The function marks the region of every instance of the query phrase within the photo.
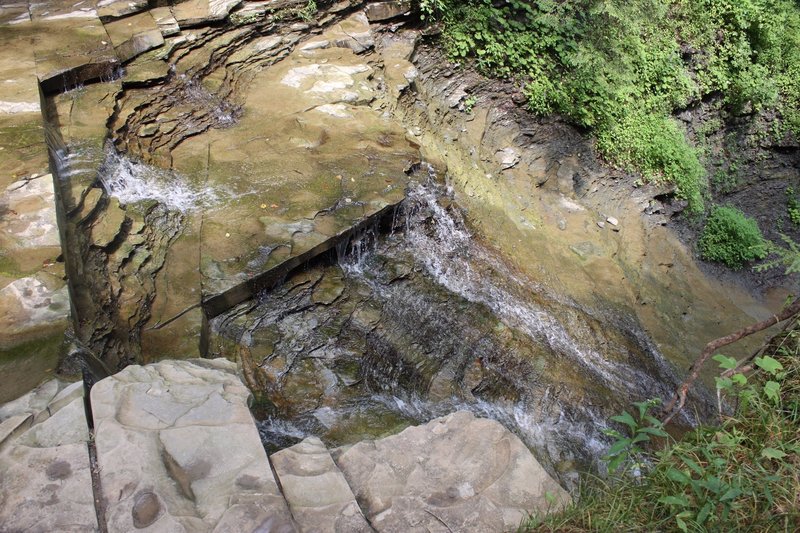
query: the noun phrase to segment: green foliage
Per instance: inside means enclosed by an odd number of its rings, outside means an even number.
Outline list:
[[[464,100],[463,105],[464,112],[468,114],[471,114],[473,110],[474,106],[477,102],[477,100],[475,96],[469,96]]]
[[[308,0],[305,6],[304,6],[297,11],[297,16],[302,20],[306,22],[310,22],[314,20],[314,16],[317,12],[317,5],[315,0]]]
[[[780,234],[781,238],[786,245],[785,247],[771,242],[768,243],[767,251],[773,258],[762,264],[755,267],[755,271],[762,271],[779,266],[785,268],[785,274],[789,275],[800,272],[800,245],[786,235]]]
[[[421,14],[423,20],[430,19],[434,19],[440,17],[447,8],[446,1],[444,0],[419,0],[418,4],[418,8]]]
[[[712,210],[702,231],[698,244],[702,256],[705,260],[720,262],[734,269],[740,268],[748,261],[766,258],[769,248],[755,221],[746,217],[741,211],[733,207],[725,206],[716,206]]]
[[[613,160],[631,170],[639,170],[646,179],[656,181],[664,180],[676,184],[678,196],[688,200],[690,211],[697,212],[702,210],[703,204],[702,194],[705,172],[694,149],[690,147],[681,128],[674,119],[651,113],[631,113],[607,129],[598,131],[598,147]]]
[[[797,196],[793,188],[789,187],[786,191],[787,201],[787,209],[791,222],[796,225],[800,225],[800,201]]]
[[[605,434],[614,438],[615,440],[604,458],[608,463],[609,472],[615,472],[622,465],[631,466],[639,470],[643,465],[641,458],[645,452],[644,447],[650,442],[651,436],[664,438],[668,437],[663,428],[663,424],[649,413],[650,409],[660,404],[660,399],[654,399],[641,402],[633,402],[639,413],[637,418],[626,411],[620,415],[612,416],[611,420],[624,425],[631,435],[627,436],[614,429],[603,430]]]
[[[599,148],[612,162],[642,171],[644,179],[662,179],[676,183],[678,194],[689,201],[691,209],[701,211],[705,183],[703,167],[681,128],[667,117],[708,94],[723,94],[730,112],[749,113],[776,105],[783,131],[800,133],[800,6],[791,0],[583,0],[565,2],[554,0],[419,0],[423,14],[438,17],[444,22],[444,43],[450,55],[457,60],[470,58],[487,74],[524,81],[530,109],[539,114],[561,113],[583,127],[592,128],[600,139]]]
[[[721,391],[737,404],[735,416],[727,417],[718,427],[700,427],[662,450],[647,454],[649,468],[639,477],[624,475],[607,480],[592,478],[582,487],[580,496],[572,506],[558,514],[533,519],[527,526],[528,531],[796,531],[800,518],[797,496],[800,491],[800,430],[800,331],[795,323],[794,328],[772,341],[767,354],[755,360],[755,372],[747,376],[738,372],[719,384]],[[718,354],[715,358],[724,371],[737,368],[737,360]]]

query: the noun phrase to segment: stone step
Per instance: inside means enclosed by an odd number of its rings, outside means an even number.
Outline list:
[[[97,458],[102,495],[105,501],[105,516],[109,531],[264,531],[288,533],[296,530],[285,502],[274,479],[256,427],[247,405],[250,394],[236,374],[236,365],[226,360],[165,361],[147,366],[129,366],[120,372],[97,383],[91,390],[91,403],[95,425]]]
[[[418,531],[443,532],[451,531],[484,533],[516,530],[529,513],[556,510],[570,502],[570,496],[541,466],[520,439],[494,420],[476,418],[472,413],[460,411],[420,426],[410,427],[398,434],[375,441],[363,441],[351,447],[334,451],[333,457],[352,488],[372,527],[381,532]]]
[[[98,531],[91,478],[88,442],[89,434],[84,408],[83,383],[68,385],[53,379],[14,401],[0,407],[0,531],[46,532],[57,531]]]
[[[373,531],[365,519],[344,476],[333,460],[330,453],[319,438],[310,437],[293,446],[272,454],[270,459],[294,518],[302,532],[329,533],[353,533]]]

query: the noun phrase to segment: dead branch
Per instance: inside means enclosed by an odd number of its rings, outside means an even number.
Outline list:
[[[691,365],[689,374],[679,387],[669,403],[665,407],[664,412],[667,416],[662,420],[665,425],[684,407],[689,389],[697,379],[704,364],[718,349],[736,342],[748,336],[761,331],[790,318],[800,312],[800,298],[797,298],[788,306],[783,309],[780,313],[760,322],[751,325],[726,336],[713,340],[707,344],[696,361]]]
[[[771,344],[771,341],[765,343],[757,350],[754,353],[738,362],[734,368],[726,370],[721,374],[721,377],[729,377],[739,373],[748,373],[754,369],[753,360],[762,355]],[[798,318],[796,316],[795,319],[787,322],[776,336],[777,337],[781,337],[798,322]],[[786,340],[784,339],[781,344]]]

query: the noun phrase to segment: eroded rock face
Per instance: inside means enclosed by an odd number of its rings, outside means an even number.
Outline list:
[[[0,388],[0,402],[8,401],[28,391],[52,375],[55,370],[70,310],[64,280],[64,265],[58,261],[61,250],[56,218],[53,179],[49,173],[38,86],[37,69],[43,58],[37,54],[34,43],[47,39],[37,33],[44,26],[31,22],[31,13],[26,2],[14,3],[5,2],[0,8],[0,141],[0,374],[3,378]]]
[[[25,531],[38,532],[61,531],[94,531],[98,529],[94,506],[87,441],[89,434],[84,410],[83,383],[68,385],[53,379],[13,402],[0,406],[0,522],[4,531]]]
[[[373,527],[378,531],[444,530],[486,532],[515,530],[530,512],[557,509],[569,503],[570,497],[543,469],[519,439],[495,421],[475,418],[471,413],[457,412],[421,426],[408,428],[398,435],[371,442],[362,442],[337,453],[335,458]]]
[[[293,527],[290,514],[274,480],[247,405],[249,393],[236,375],[236,365],[224,360],[196,360],[192,361],[167,361],[147,366],[130,366],[121,372],[97,383],[91,393],[96,435],[97,456],[109,531],[130,531],[136,528],[177,531],[247,531],[265,528]]]
[[[653,185],[633,188],[634,177],[602,165],[587,138],[568,124],[553,119],[537,119],[514,103],[521,101],[512,87],[499,84],[484,90],[486,80],[466,70],[454,69],[438,48],[424,46],[417,49],[412,59],[417,69],[414,91],[405,93],[396,112],[402,116],[427,159],[447,167],[456,192],[456,201],[468,210],[471,223],[534,282],[556,290],[610,322],[637,321],[672,364],[685,369],[705,343],[772,314],[765,305],[736,286],[722,284],[699,268],[692,251],[679,241],[669,223],[668,213],[653,209],[654,197],[671,192]],[[751,352],[760,341],[755,339],[738,347],[742,356]],[[471,96],[477,101],[469,113],[465,102]],[[609,217],[618,221],[617,226],[606,222]]]

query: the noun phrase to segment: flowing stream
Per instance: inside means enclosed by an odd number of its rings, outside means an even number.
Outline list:
[[[471,234],[447,189],[432,179],[412,186],[387,235],[372,228],[339,249],[336,257],[295,271],[282,285],[212,320],[214,355],[238,356],[253,369],[251,386],[260,394],[260,429],[266,445],[274,450],[315,434],[335,446],[385,434],[462,408],[499,420],[518,434],[553,472],[566,472],[578,465],[590,466],[606,447],[605,419],[632,399],[667,395],[676,377],[633,319],[622,317],[611,326],[565,297],[548,293],[508,267],[491,249]]]

